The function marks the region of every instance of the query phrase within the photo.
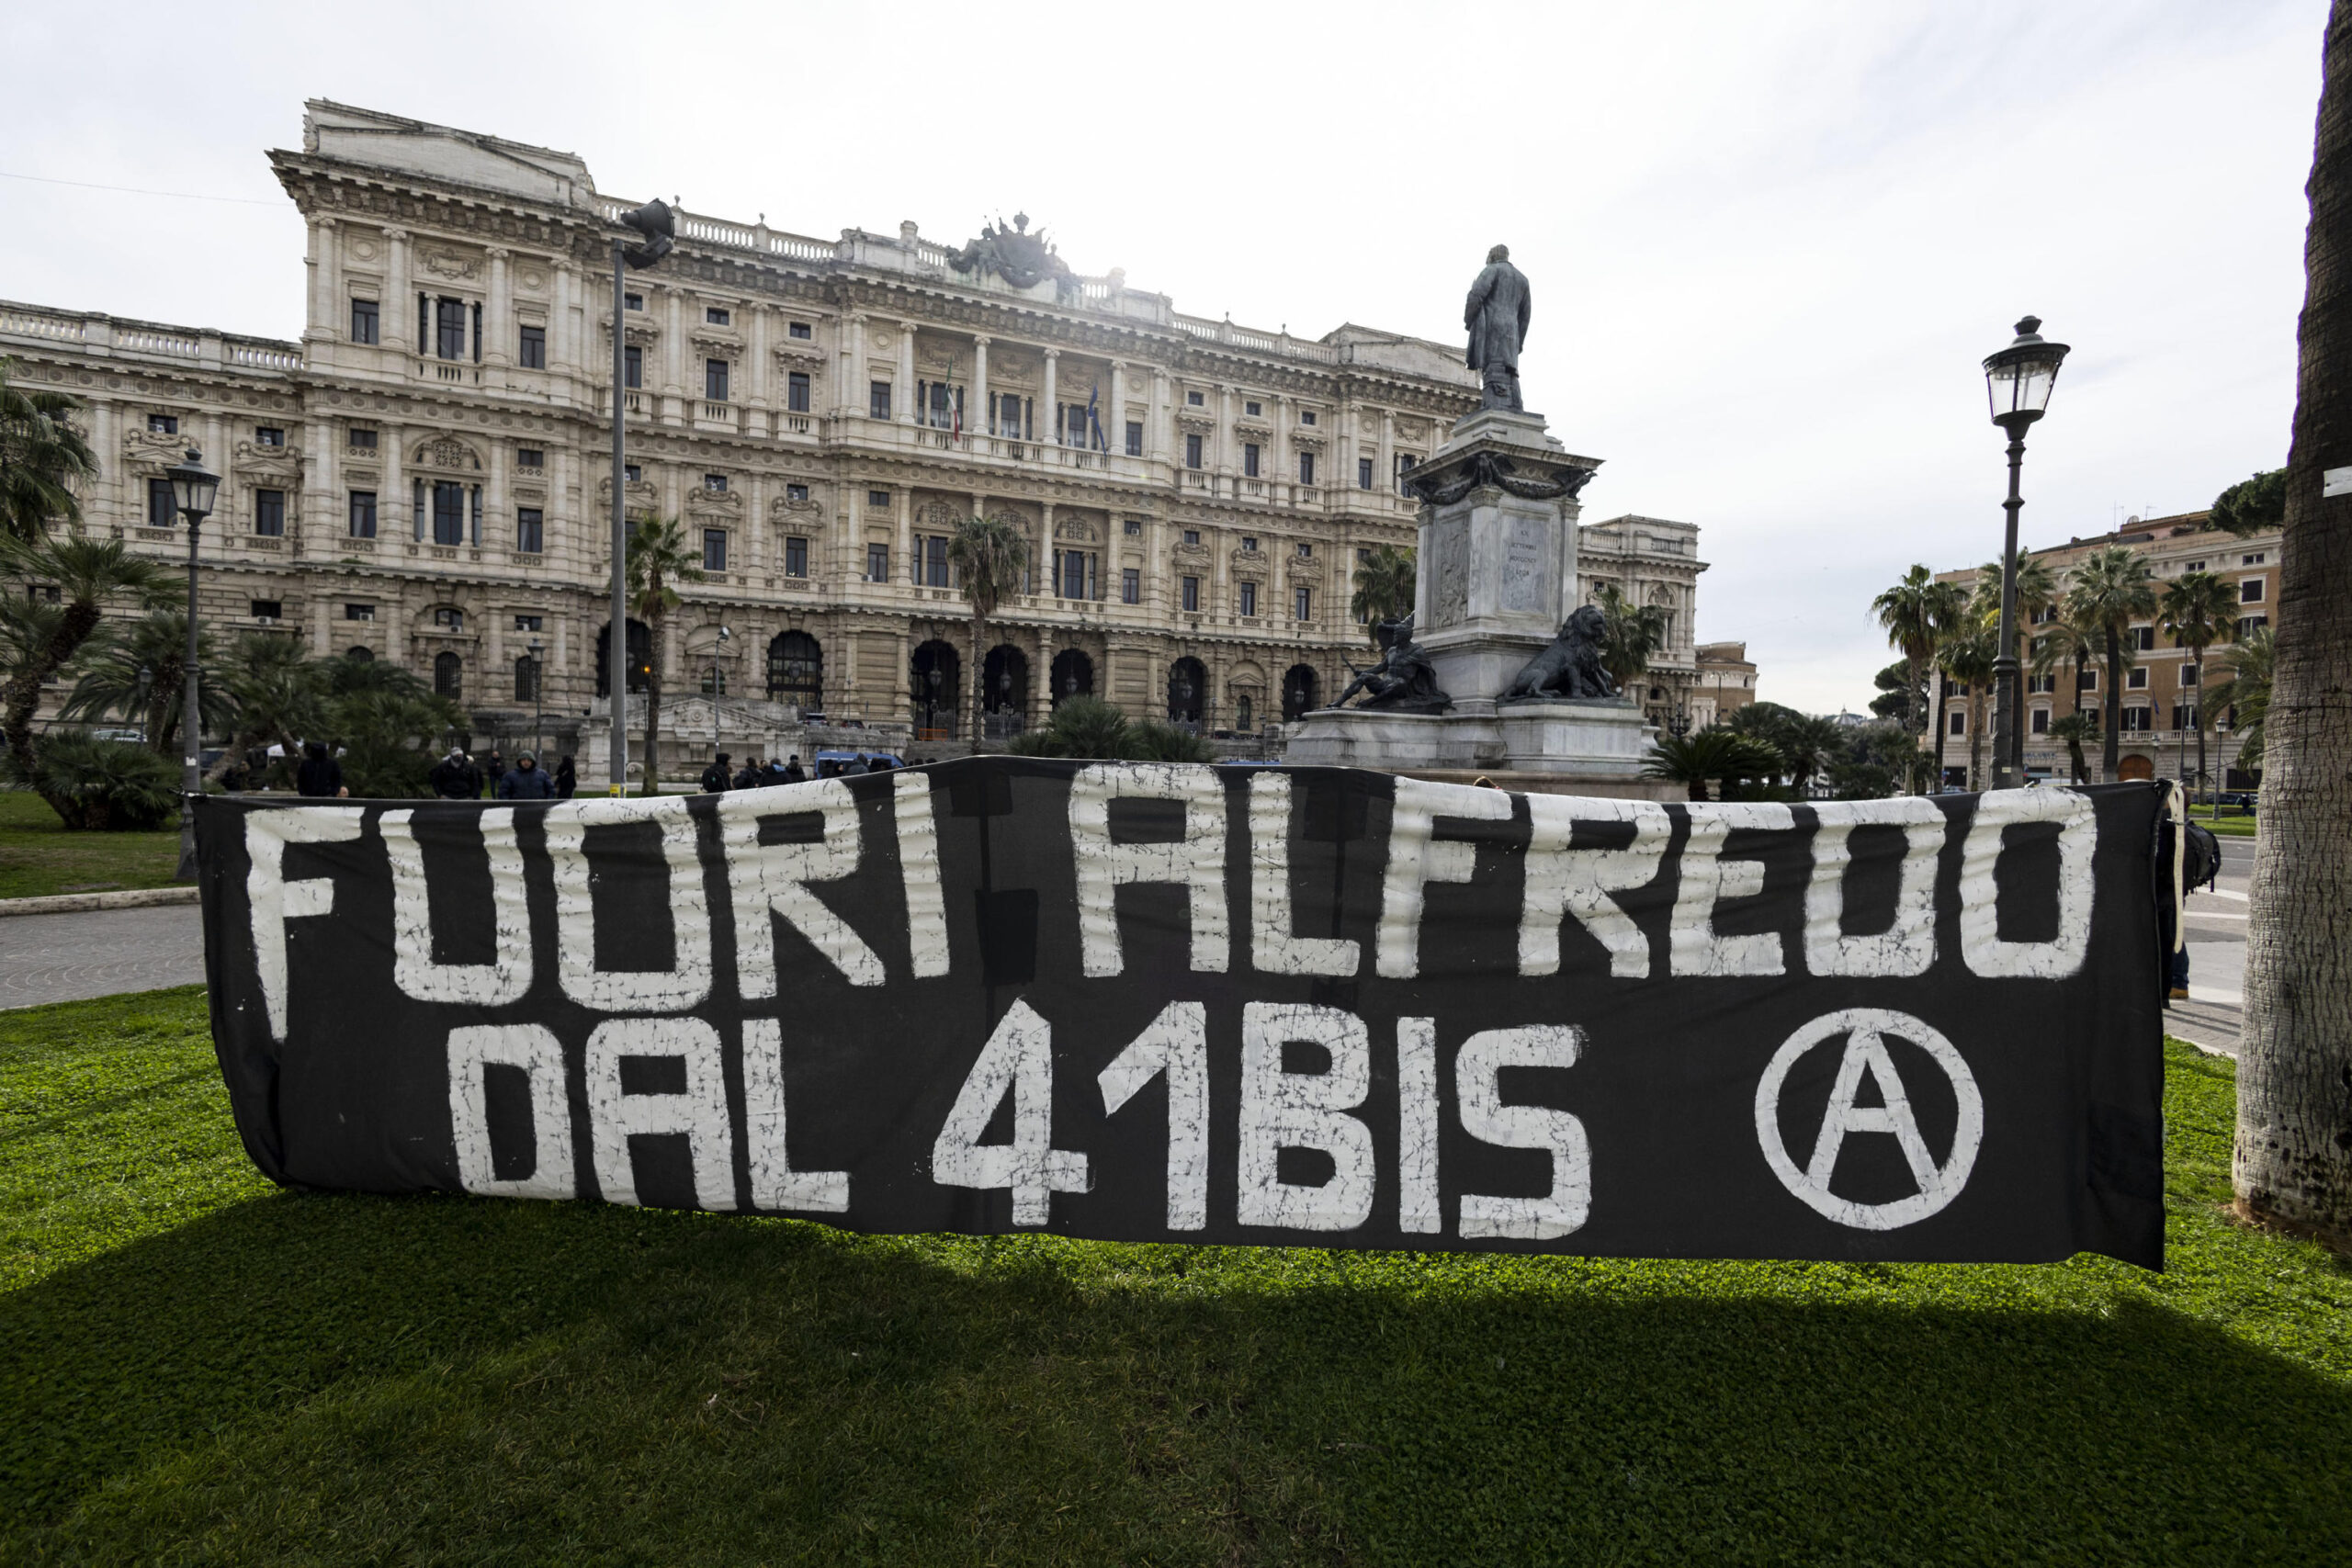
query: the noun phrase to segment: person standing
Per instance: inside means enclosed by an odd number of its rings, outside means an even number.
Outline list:
[[[452,748],[444,759],[432,769],[428,776],[428,782],[436,797],[444,799],[475,799],[481,796],[481,779],[461,749]]]
[[[764,781],[764,772],[759,759],[755,755],[749,758],[745,765],[735,776],[732,787],[738,789],[747,789],[758,787]]]
[[[473,794],[476,798],[481,795],[483,784],[489,785],[494,795],[496,786],[501,784],[507,771],[501,752],[494,746],[488,754],[485,767],[479,771],[478,779]]]
[[[306,798],[346,798],[350,793],[344,783],[340,763],[331,755],[325,743],[314,740],[305,743],[303,760],[298,769],[298,794]]]
[[[503,800],[543,800],[556,797],[556,786],[552,777],[536,767],[536,761],[532,753],[525,751],[518,755],[516,765],[503,774],[496,787],[496,797]]]
[[[782,784],[793,784],[806,782],[807,776],[801,766],[797,754],[794,753],[790,755],[783,772]]]
[[[568,800],[574,797],[577,785],[577,779],[573,758],[568,753],[560,758],[554,777],[558,797]]]
[[[731,774],[729,766],[731,755],[722,751],[718,753],[712,764],[704,771],[700,780],[702,791],[713,794],[725,793],[731,784]]]

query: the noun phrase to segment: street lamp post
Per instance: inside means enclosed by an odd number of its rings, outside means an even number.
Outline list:
[[[200,450],[187,448],[184,462],[167,470],[176,509],[186,520],[188,538],[187,625],[182,733],[184,759],[181,858],[175,880],[192,883],[198,876],[194,803],[200,791],[200,728],[198,601],[198,547],[201,523],[214,507],[220,478],[203,468]]]
[[[2008,434],[2008,477],[1996,660],[1994,668],[1995,728],[1993,783],[1995,789],[2018,788],[2023,784],[2022,704],[2018,690],[2018,669],[2016,616],[2018,512],[2021,508],[2020,478],[2026,428],[2042,416],[2068,345],[2046,342],[2039,335],[2040,319],[2030,315],[2018,321],[2013,343],[1983,360],[1992,422]]]
[[[1691,720],[1687,705],[1678,703],[1672,717],[1668,722],[1668,728],[1678,739],[1687,737],[1691,728]]]
[[[626,547],[628,540],[625,477],[626,355],[625,275],[627,268],[647,268],[661,261],[673,247],[674,218],[669,204],[656,199],[620,218],[622,224],[644,236],[645,243],[634,245],[616,236],[613,241],[612,349],[613,353],[611,569],[611,617],[605,653],[611,723],[609,795],[626,795],[627,741],[628,611],[626,591]]]
[[[534,705],[534,755],[536,760],[543,747],[543,666],[541,660],[542,645],[538,637],[533,637],[528,645],[528,653],[531,662],[531,679]]]

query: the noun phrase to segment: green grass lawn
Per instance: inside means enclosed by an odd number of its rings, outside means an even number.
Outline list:
[[[2169,1046],[2170,1271],[2156,1276],[2094,1258],[2050,1268],[1620,1262],[843,1235],[812,1224],[566,1204],[278,1193],[252,1172],[236,1144],[195,989],[0,1014],[0,1561],[190,1563],[1326,1562],[2337,1562],[2352,1560],[2352,1269],[2316,1248],[2225,1224],[2231,1064]]]
[[[0,898],[47,896],[67,892],[171,886],[177,866],[180,840],[176,825],[164,831],[132,832],[67,831],[51,807],[28,790],[0,788]]]

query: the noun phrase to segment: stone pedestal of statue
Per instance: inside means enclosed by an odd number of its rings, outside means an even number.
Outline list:
[[[1578,606],[1576,495],[1599,466],[1598,460],[1571,455],[1535,414],[1486,408],[1460,422],[1447,443],[1412,476],[1410,486],[1421,499],[1414,640],[1424,650],[1452,705],[1441,715],[1392,714],[1376,708],[1320,709],[1303,717],[1284,753],[1292,763],[1531,773],[1633,786],[1654,736],[1639,708],[1623,699],[1497,701],[1525,665],[1554,642],[1566,617]]]

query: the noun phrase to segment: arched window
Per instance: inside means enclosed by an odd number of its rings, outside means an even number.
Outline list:
[[[1018,648],[1001,644],[988,653],[984,666],[983,705],[985,714],[1001,716],[1003,720],[1016,729],[1027,707],[1029,675],[1025,656]]]
[[[818,640],[805,631],[782,632],[770,641],[767,651],[766,690],[769,700],[792,704],[806,713],[822,711],[822,653]]]
[[[376,656],[371,649],[363,646],[355,646],[346,650],[345,657],[355,662],[366,663],[373,661]]]
[[[446,651],[436,655],[434,664],[434,681],[435,694],[454,699],[462,697],[462,659],[455,651]]]
[[[1285,673],[1283,684],[1283,715],[1285,721],[1295,721],[1317,705],[1318,675],[1313,667],[1301,664],[1294,666]]]
[[[645,692],[650,674],[652,642],[650,628],[643,623],[632,618],[626,623],[628,662],[626,691],[632,693]],[[599,630],[597,644],[596,694],[602,698],[611,695],[608,668],[610,622]]]
[[[1250,695],[1244,694],[1237,701],[1235,714],[1235,728],[1238,732],[1246,732],[1253,727],[1254,716],[1254,705]]]
[[[536,703],[539,700],[541,670],[539,659],[526,652],[514,660],[514,700],[518,703]]]
[[[1170,670],[1167,691],[1168,718],[1172,723],[1198,725],[1201,721],[1207,682],[1204,668],[1197,659],[1186,657],[1174,661]]]
[[[942,640],[933,640],[923,643],[913,651],[910,673],[912,716],[918,740],[956,739],[960,696],[960,661],[955,647]]]
[[[1093,692],[1093,674],[1090,657],[1078,649],[1068,649],[1057,654],[1051,666],[1049,701],[1054,707],[1072,697],[1091,695]]]

